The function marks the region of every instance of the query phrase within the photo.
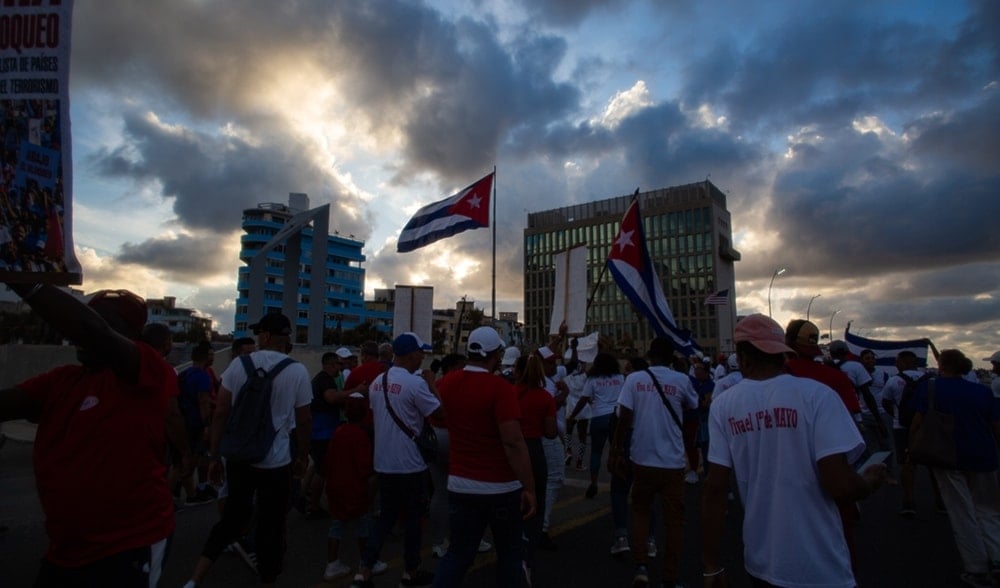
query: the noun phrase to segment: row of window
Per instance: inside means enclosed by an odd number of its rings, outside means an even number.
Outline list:
[[[528,255],[557,252],[578,244],[611,243],[617,234],[620,222],[613,221],[550,231],[538,234],[525,235],[525,250]],[[710,238],[713,228],[711,207],[702,208],[651,215],[643,219],[644,231],[647,240],[703,233],[709,236],[709,244],[705,246],[710,249]]]

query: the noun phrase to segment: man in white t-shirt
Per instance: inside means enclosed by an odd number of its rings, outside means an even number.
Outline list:
[[[852,501],[865,497],[885,481],[885,464],[871,465],[860,475],[849,465],[864,449],[863,441],[842,401],[832,389],[814,380],[784,374],[785,354],[794,353],[785,343],[784,330],[770,318],[756,313],[737,323],[734,336],[744,379],[714,401],[710,410],[710,467],[704,490],[703,513],[703,578],[705,587],[725,585],[725,571],[719,562],[730,477],[734,474],[745,509],[743,525],[744,561],[749,576],[776,586],[820,586],[851,588],[856,585],[836,501]]]
[[[397,336],[393,342],[394,364],[371,382],[369,389],[369,399],[374,421],[374,466],[379,484],[380,512],[352,586],[362,588],[372,586],[371,577],[382,547],[391,530],[402,515],[404,532],[404,571],[399,586],[428,586],[433,580],[433,574],[420,568],[421,522],[429,504],[429,472],[413,437],[420,435],[426,418],[440,411],[440,402],[434,391],[434,374],[425,368],[418,376],[426,352],[432,348],[414,333],[408,332]]]
[[[716,380],[716,384],[713,393],[713,399],[717,397],[722,392],[730,388],[743,379],[737,357],[734,352],[727,358],[726,363],[728,371],[723,377]]]
[[[888,430],[882,421],[877,419],[878,409],[877,402],[872,392],[872,376],[850,351],[847,343],[841,340],[830,343],[830,354],[835,366],[848,376],[856,390],[861,408],[861,427],[863,438],[866,444],[866,451],[860,457],[864,457],[888,439]]]
[[[224,467],[228,485],[228,497],[222,518],[212,529],[193,573],[190,586],[198,584],[224,549],[244,534],[244,528],[256,508],[256,550],[261,583],[274,583],[280,571],[285,547],[285,522],[289,493],[289,465],[293,466],[295,475],[302,476],[308,466],[311,435],[311,381],[307,370],[301,363],[293,362],[284,367],[272,382],[271,409],[272,422],[276,433],[269,452],[263,461],[253,464],[226,463]],[[220,484],[223,465],[219,453],[222,436],[231,410],[248,376],[241,358],[235,358],[223,373],[210,428],[209,480]],[[259,322],[248,326],[258,337],[257,348],[249,356],[255,367],[269,372],[289,357],[285,353],[292,331],[291,321],[284,314],[268,313]],[[290,432],[294,429],[297,440],[297,454],[292,464]]]
[[[913,395],[918,384],[929,376],[918,369],[918,358],[912,351],[904,350],[897,355],[896,364],[898,372],[887,381],[883,389],[882,406],[892,420],[895,459],[899,469],[899,480],[902,493],[902,505],[898,515],[911,519],[917,515],[914,492],[916,466],[908,458],[908,445],[910,420],[914,413]],[[935,500],[940,511],[944,508],[937,485],[932,479]],[[907,384],[912,384],[909,393],[907,393]]]
[[[669,339],[658,337],[651,342],[647,357],[651,367],[647,370],[635,371],[627,376],[618,399],[619,419],[611,452],[617,459],[624,455],[625,432],[631,429],[630,457],[633,475],[632,498],[632,551],[635,568],[633,586],[645,586],[649,583],[646,562],[649,550],[640,548],[648,544],[651,533],[649,522],[653,499],[656,494],[660,494],[665,532],[665,548],[663,556],[663,585],[672,587],[678,579],[683,532],[685,451],[681,418],[684,410],[698,408],[698,396],[689,377],[667,367],[673,359],[674,346]]]

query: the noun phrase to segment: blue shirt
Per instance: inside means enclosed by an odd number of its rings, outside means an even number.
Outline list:
[[[959,377],[937,377],[935,381],[934,401],[935,409],[954,416],[954,429],[953,434],[958,455],[958,470],[984,472],[996,471],[998,465],[997,450],[991,424],[1000,420],[1000,398],[994,397],[991,390],[985,386],[967,381]],[[914,407],[916,412],[922,415],[928,411],[928,380],[921,383],[914,394]]]

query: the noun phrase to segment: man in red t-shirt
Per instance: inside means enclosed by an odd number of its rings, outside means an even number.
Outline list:
[[[819,329],[814,323],[800,319],[793,319],[787,326],[785,332],[785,343],[797,353],[797,357],[786,359],[785,371],[793,376],[811,379],[824,384],[833,389],[840,398],[860,430],[861,422],[861,409],[856,390],[847,374],[836,368],[815,361],[822,353],[818,345]],[[837,503],[840,513],[845,537],[850,553],[852,567],[856,569],[856,560],[855,529],[858,516],[856,504],[852,501],[842,501]]]
[[[491,327],[479,327],[470,333],[467,346],[468,360],[464,369],[450,372],[438,382],[438,389],[445,411],[450,442],[448,487],[450,508],[450,539],[448,551],[436,569],[434,587],[458,587],[474,559],[485,527],[490,525],[497,552],[497,584],[501,586],[519,586],[522,579],[522,562],[524,558],[523,520],[509,517],[510,512],[522,512],[524,520],[534,515],[536,508],[535,486],[528,452],[520,427],[520,407],[514,390],[505,379],[493,374],[500,362],[505,343]]]
[[[369,385],[392,364],[393,353],[391,344],[385,343],[379,346],[373,341],[367,341],[360,346],[361,364],[350,371],[344,383],[345,396],[355,391],[359,391],[366,395]],[[359,386],[363,388],[358,390]]]
[[[62,366],[0,392],[0,420],[27,418],[38,423],[34,452],[34,466],[40,502],[45,513],[49,542],[35,587],[94,585],[136,587],[157,585],[161,571],[167,538],[174,530],[173,501],[165,480],[165,423],[169,400],[177,395],[176,376],[158,351],[139,340],[146,317],[145,301],[125,290],[96,292],[87,305],[68,293],[50,285],[8,285],[46,321],[78,346],[79,365]]]

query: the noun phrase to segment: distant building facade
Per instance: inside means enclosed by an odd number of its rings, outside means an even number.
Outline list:
[[[239,267],[238,273],[234,336],[250,336],[248,327],[267,311],[285,313],[295,325],[294,343],[322,346],[324,329],[351,329],[365,322],[373,322],[379,325],[391,324],[392,314],[366,308],[363,296],[365,276],[363,242],[354,238],[329,233],[329,205],[310,209],[307,194],[291,193],[288,204],[265,203],[243,211],[240,259],[247,265]]]
[[[724,192],[707,181],[640,193],[639,199],[648,251],[678,326],[690,330],[706,354],[733,351],[732,333],[735,322],[735,263],[741,256],[732,246],[732,226]],[[524,238],[524,338],[529,346],[547,341],[555,284],[554,255],[577,245],[588,245],[587,278],[588,298],[595,297],[587,313],[586,332],[596,330],[613,341],[619,349],[632,348],[643,351],[654,335],[645,318],[634,310],[609,273],[602,272],[622,218],[632,199],[629,195],[528,214]],[[728,288],[728,303],[723,305],[704,305],[708,296]]]
[[[205,340],[211,340],[212,318],[197,316],[195,310],[176,306],[176,297],[166,296],[161,299],[146,299],[148,322],[166,324],[173,333],[192,333],[196,331],[204,334]]]

